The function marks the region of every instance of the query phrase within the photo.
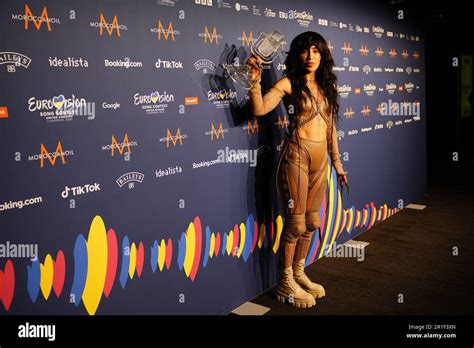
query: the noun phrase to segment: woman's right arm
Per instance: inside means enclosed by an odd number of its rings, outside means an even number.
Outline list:
[[[278,105],[285,94],[285,84],[288,82],[283,78],[275,83],[267,92],[264,96],[262,96],[260,80],[259,78],[257,81],[249,91],[251,106],[252,113],[256,116],[263,116],[267,114],[271,111]]]
[[[288,78],[283,78],[278,81],[262,97],[261,86],[261,71],[257,67],[258,58],[252,55],[246,63],[253,66],[252,72],[252,76],[256,81],[249,92],[252,113],[256,116],[263,116],[267,114],[275,108],[279,104],[285,93],[290,93],[289,90],[291,86]]]

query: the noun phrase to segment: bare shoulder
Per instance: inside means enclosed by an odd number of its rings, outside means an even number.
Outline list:
[[[274,84],[274,86],[281,90],[286,94],[288,95],[291,94],[291,82],[289,78],[287,77],[283,77]]]

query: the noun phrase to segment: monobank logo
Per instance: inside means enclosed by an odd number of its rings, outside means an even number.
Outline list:
[[[34,14],[30,8],[28,4],[25,4],[25,10],[24,14],[12,14],[12,20],[24,21],[24,29],[28,31],[30,28],[30,24],[39,31],[44,24],[48,32],[52,32],[52,28],[51,24],[61,24],[60,19],[55,17],[50,17],[47,10],[47,6],[44,6],[39,16]]]
[[[100,28],[99,34],[102,36],[104,35],[104,28],[106,33],[110,36],[111,36],[115,33],[116,37],[121,37],[121,31],[127,31],[128,29],[127,25],[119,24],[117,17],[117,15],[114,15],[114,16],[111,23],[107,22],[107,21],[103,13],[100,13],[100,17],[99,22],[90,22],[90,26],[96,28]]]

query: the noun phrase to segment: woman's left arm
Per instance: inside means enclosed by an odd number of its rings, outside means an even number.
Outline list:
[[[332,139],[331,144],[331,160],[332,164],[334,167],[339,178],[340,176],[344,182],[347,183],[347,177],[340,160],[340,155],[338,146],[337,133],[336,127],[337,126],[333,125]]]

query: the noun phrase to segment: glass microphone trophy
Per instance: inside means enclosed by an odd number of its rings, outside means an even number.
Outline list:
[[[285,43],[283,34],[279,30],[274,30],[270,35],[262,32],[259,33],[259,37],[255,40],[251,47],[251,54],[255,56],[259,59],[258,68],[262,70],[262,64],[270,64],[281,54]],[[251,88],[256,81],[252,80],[252,66],[246,64],[243,66],[228,65],[226,69],[233,80],[244,88],[248,90]]]

